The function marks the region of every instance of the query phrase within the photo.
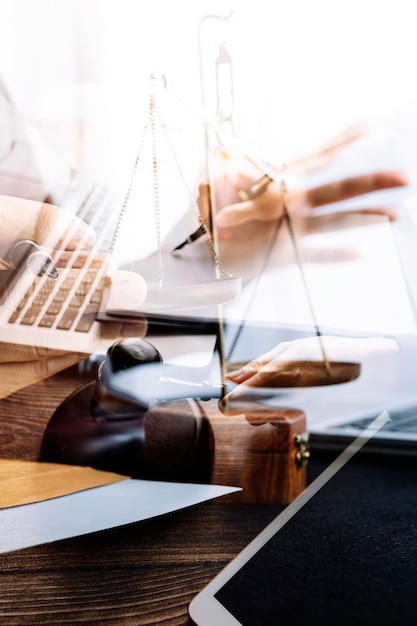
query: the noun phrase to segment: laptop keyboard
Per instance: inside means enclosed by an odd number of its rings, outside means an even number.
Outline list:
[[[105,279],[105,268],[89,269],[87,257],[85,267],[80,269],[59,269],[59,278],[55,283],[46,277],[35,278],[9,317],[8,323],[16,326],[45,328],[88,333],[95,319],[103,298]],[[95,184],[84,190],[74,190],[63,204],[72,210],[79,217],[93,228],[97,234],[97,238],[91,253],[107,253],[110,248],[119,212],[109,185]],[[53,260],[59,266],[59,257]]]
[[[73,190],[70,196],[63,200],[62,206],[72,211],[82,220],[91,226],[97,234],[97,239],[92,252],[97,252],[108,253],[112,242],[120,212],[122,207],[122,199],[119,193],[109,186],[103,183],[97,183],[84,188],[82,187],[78,190]]]
[[[35,279],[20,301],[8,320],[8,324],[47,328],[56,328],[60,330],[74,330],[80,332],[88,332],[92,325],[103,298],[104,282],[103,272],[99,270],[77,270],[65,269],[60,271],[59,281],[51,286],[51,280],[44,278]]]
[[[391,420],[386,423],[381,430],[392,433],[417,433],[417,407],[412,407],[397,412],[395,411],[389,411]],[[362,432],[370,423],[372,420],[368,418],[357,420],[337,426],[337,431],[343,434],[344,431],[350,433],[354,431]]]
[[[109,295],[108,260],[100,255],[109,253],[122,206],[116,191],[106,184],[99,183],[87,186],[82,184],[70,189],[59,204],[90,225],[96,233],[96,241],[87,254],[80,256],[76,251],[63,253],[66,257],[61,259],[59,251],[52,254],[54,264],[60,274],[56,281],[46,276],[37,277],[31,276],[26,272],[11,279],[0,296],[3,300],[0,310],[1,318],[0,328],[2,341],[8,340],[13,343],[89,353],[108,345],[109,340],[102,332],[102,325],[97,320],[97,313],[105,311]],[[66,235],[69,241],[72,235],[69,230]],[[137,286],[133,285],[131,290],[134,295]]]

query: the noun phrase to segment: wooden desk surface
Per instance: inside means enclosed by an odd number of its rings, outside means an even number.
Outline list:
[[[187,608],[193,596],[246,545],[285,505],[220,504],[209,502],[192,508],[152,520],[0,556],[0,624],[28,626],[32,624],[98,624],[121,625],[190,624]],[[83,383],[78,372],[72,369],[2,400],[0,404],[0,455],[4,458],[36,460],[45,427],[55,407],[74,389]]]
[[[188,604],[197,592],[239,552],[272,518],[279,509],[279,505],[223,505],[208,503],[157,519],[99,533],[16,552],[0,556],[0,624],[11,625],[68,624],[151,625],[162,624],[183,625],[192,623],[188,616]]]

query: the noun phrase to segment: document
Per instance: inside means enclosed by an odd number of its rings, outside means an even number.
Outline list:
[[[176,483],[141,480],[127,478],[120,481],[33,503],[0,509],[0,554],[107,529],[159,516],[237,491],[240,488],[205,484]]]

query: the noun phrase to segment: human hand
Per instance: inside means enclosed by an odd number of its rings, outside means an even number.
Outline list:
[[[237,167],[236,161],[221,155],[218,172],[214,177],[215,183],[214,205],[216,210],[216,235],[223,266],[227,272],[245,278],[253,276],[263,268],[266,258],[270,267],[279,266],[295,262],[294,236],[296,241],[298,260],[303,263],[310,261],[315,263],[338,262],[358,259],[357,249],[309,246],[307,235],[375,224],[380,221],[396,219],[397,213],[393,207],[386,206],[318,215],[315,209],[320,207],[380,190],[406,186],[407,181],[401,173],[393,171],[383,171],[354,176],[309,189],[300,183],[303,174],[309,173],[331,161],[336,155],[364,134],[363,127],[353,127],[319,150],[289,165],[283,173],[285,185],[285,203],[291,222],[291,233],[286,223],[277,231],[280,219],[283,214],[283,191],[279,175],[257,197],[241,202],[238,196],[240,190],[250,188],[260,173],[246,163],[244,167]],[[209,186],[202,184],[199,190],[198,206],[203,219],[207,217],[212,200]],[[250,255],[246,254],[250,246]]]
[[[399,348],[395,340],[390,338],[357,338],[330,336],[318,336],[280,343],[270,351],[240,368],[230,372],[226,376],[227,380],[238,385],[229,395],[230,400],[237,399],[252,389],[261,388],[298,387],[325,384],[335,383],[331,368],[338,364],[347,366],[358,363],[371,356],[398,352]],[[348,375],[350,368],[346,367],[344,372]],[[336,371],[343,373],[343,366]],[[321,367],[315,365],[320,363]]]
[[[88,271],[80,282],[91,281],[91,274],[107,269],[108,259],[102,255],[92,255],[86,249],[94,243],[95,234],[87,225],[77,218],[53,205],[34,202],[0,195],[0,257],[3,262],[0,277],[3,289],[3,302],[1,308],[7,308],[9,281],[17,272],[9,267],[8,253],[15,241],[21,239],[34,240],[50,253],[57,268],[66,268],[62,271],[78,274],[80,268],[88,262]],[[32,345],[18,345],[7,342],[7,329],[0,328],[0,398],[40,380],[72,365],[89,355],[84,353],[47,349],[36,345],[36,336]],[[139,321],[134,323],[124,324],[119,321],[101,323],[102,334],[110,341],[125,336],[142,337],[146,331],[145,322]],[[46,299],[49,286],[55,282],[48,279],[43,285]],[[138,298],[144,298],[146,293],[144,284],[142,294],[138,294]],[[34,281],[43,280],[33,277]]]
[[[402,173],[394,171],[383,171],[354,176],[309,189],[302,185],[299,181],[303,176],[325,165],[335,158],[337,154],[362,136],[365,131],[364,125],[355,125],[315,152],[289,164],[282,173],[287,188],[286,201],[289,214],[299,231],[307,233],[319,229],[321,222],[329,223],[329,217],[314,217],[314,209],[330,204],[380,190],[405,186],[408,182]],[[220,156],[216,167],[219,173],[215,178],[216,227],[219,241],[232,241],[244,242],[259,237],[264,238],[270,231],[272,223],[282,214],[283,204],[279,175],[265,188],[263,192],[252,199],[240,201],[238,195],[239,190],[250,188],[253,183],[260,175],[256,168],[247,163],[237,165],[234,160],[225,156]],[[199,187],[199,208],[204,218],[208,213],[210,188],[204,184]],[[387,216],[391,220],[396,219],[397,213],[393,207],[386,206],[359,210],[361,214],[379,214]],[[333,226],[338,227],[336,218]]]

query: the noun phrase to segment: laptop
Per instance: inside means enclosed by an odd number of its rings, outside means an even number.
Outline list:
[[[322,336],[345,337],[346,341],[393,337],[400,342],[398,352],[371,353],[361,356],[361,373],[357,379],[341,384],[300,388],[261,389],[256,399],[266,412],[278,406],[305,410],[311,450],[341,451],[380,411],[387,410],[392,418],[371,441],[366,450],[387,454],[415,454],[417,450],[417,386],[414,372],[417,355],[416,308],[417,227],[417,197],[411,193],[402,202],[400,220],[393,225],[375,218],[359,230],[355,225],[338,233],[327,233],[314,245],[322,244],[325,249],[339,239],[340,249],[345,250],[354,245],[363,256],[331,264],[307,263],[304,268],[309,280],[309,289],[318,310],[318,320],[326,322],[318,328]],[[308,339],[315,336],[315,329],[302,298],[302,289],[297,290],[297,267],[286,266],[269,274],[259,287],[252,308],[247,306],[247,293],[254,289],[250,281],[244,283],[241,297],[222,308],[221,354],[217,362],[223,362],[223,369],[237,367],[269,351],[282,342]],[[223,380],[223,393],[234,388]],[[242,407],[242,413],[251,408],[249,403]],[[210,374],[217,385],[220,378]],[[199,322],[203,324],[204,318],[201,312]],[[347,286],[342,278],[349,278]]]
[[[59,275],[55,281],[48,274],[36,276],[26,268],[27,259],[23,259],[17,269],[1,271],[0,335],[9,342],[17,344],[90,353],[105,349],[109,344],[109,339],[102,331],[102,326],[96,319],[98,311],[110,312],[121,307],[126,311],[141,304],[146,294],[146,286],[142,277],[137,274],[112,268],[109,259],[98,265],[94,258],[95,253],[108,252],[115,228],[115,221],[120,209],[120,200],[108,187],[93,185],[86,189],[78,185],[72,190],[68,191],[62,204],[92,226],[98,235],[90,256],[86,255],[82,259],[76,251],[66,254],[64,261],[60,263],[62,252],[57,251],[49,253],[51,261]],[[69,229],[64,236],[69,241],[73,233]]]
[[[310,429],[310,445],[313,450],[341,452],[359,434],[381,410],[388,410],[390,418],[367,445],[367,451],[386,455],[415,455],[417,451],[417,381],[414,375],[417,356],[417,336],[411,325],[403,334],[400,329],[392,334],[399,342],[399,356],[376,358],[373,363],[373,377],[360,384],[350,384],[350,389],[345,398],[340,397],[340,404],[351,408],[351,414],[343,415],[344,411],[335,412],[335,419],[319,420]],[[400,219],[391,225],[392,233],[399,264],[397,283],[402,282],[406,291],[406,297],[396,305],[407,307],[411,318],[417,321],[417,194],[413,192],[406,195],[400,204]],[[361,393],[363,413],[352,408],[352,396],[360,406]]]
[[[400,349],[396,352],[363,354],[360,358],[360,375],[353,380],[339,384],[292,388],[263,389],[233,409],[245,413],[253,409],[254,402],[267,413],[277,406],[304,410],[306,414],[311,449],[342,450],[381,411],[387,410],[392,418],[377,434],[367,448],[383,453],[415,454],[417,447],[417,386],[414,379],[415,361],[417,353],[416,309],[409,285],[409,271],[415,271],[413,236],[417,230],[408,220],[410,212],[417,204],[412,198],[405,206],[404,220],[399,224],[407,235],[408,245],[404,244],[388,222],[376,218],[359,230],[356,222],[339,234],[326,233],[319,242],[327,245],[339,237],[341,250],[354,243],[359,251],[362,236],[364,256],[356,259],[323,264],[308,262],[304,268],[309,278],[310,293],[318,304],[319,318],[327,322],[319,327],[322,336],[344,337],[348,341],[394,337],[401,341]],[[251,308],[247,304],[254,286],[252,281],[244,282],[241,296],[222,307],[220,319],[216,306],[214,311],[178,312],[167,311],[149,315],[151,333],[168,335],[168,342],[181,344],[185,335],[199,335],[208,339],[204,369],[171,370],[163,385],[154,385],[154,374],[149,374],[149,385],[135,384],[135,371],[123,373],[114,382],[118,392],[142,402],[161,394],[161,399],[177,399],[185,395],[219,399],[234,388],[224,377],[227,368],[233,369],[264,354],[283,342],[309,339],[315,336],[315,328],[302,297],[302,289],[297,290],[297,266],[279,268],[266,276],[264,284],[259,286]],[[187,250],[182,257],[182,263],[186,263],[194,252]],[[347,287],[339,277],[348,276],[350,281]],[[144,381],[145,371],[141,366],[140,379]],[[327,295],[327,302],[318,298],[322,294]],[[345,305],[350,301],[355,305],[349,308]]]
[[[155,268],[157,259],[152,255],[143,262],[128,265],[118,275],[117,297],[112,297],[109,282],[110,267],[106,265],[99,271],[87,265],[78,271],[75,281],[71,271],[62,270],[60,280],[54,282],[48,277],[33,277],[27,272],[17,273],[3,296],[0,319],[0,333],[10,342],[88,352],[103,351],[109,346],[109,339],[102,336],[102,326],[94,312],[100,311],[103,319],[118,321],[124,319],[143,320],[151,325],[152,334],[171,351],[187,352],[179,338],[173,341],[169,335],[200,337],[205,364],[211,366],[210,354],[215,362],[211,369],[215,398],[220,386],[224,392],[223,367],[234,345],[233,361],[239,363],[253,359],[283,341],[311,336],[314,332],[302,289],[297,289],[297,267],[283,267],[279,273],[266,272],[265,283],[249,309],[244,298],[252,288],[251,281],[246,281],[241,298],[235,298],[238,290],[235,285],[220,292],[220,301],[233,300],[221,310],[224,323],[220,345],[216,323],[218,313],[217,302],[209,310],[199,309],[192,314],[181,309],[181,295],[172,308],[153,302],[149,309],[146,302],[132,300],[132,293],[143,293],[142,273],[149,282],[145,267]],[[308,264],[308,277],[323,333],[361,335],[383,334],[398,331],[413,335],[416,325],[414,296],[409,291],[411,285],[417,284],[407,273],[413,271],[415,223],[407,224],[398,234],[407,233],[407,242],[399,242],[396,256],[392,248],[392,232],[390,224],[370,225],[364,241],[368,244],[373,229],[374,248],[365,255],[363,264],[352,261],[346,263]],[[391,368],[397,365],[380,360],[370,370],[371,378],[361,375],[357,381],[328,387],[281,390],[263,400],[266,410],[276,402],[305,410],[312,444],[342,442],[357,432],[354,422],[371,419],[381,410],[387,409],[393,417],[397,415],[407,421],[407,433],[384,437],[384,447],[399,447],[406,440],[406,449],[414,449],[415,435],[410,433],[417,397],[412,380],[399,379],[393,389],[382,381],[389,380]],[[90,173],[83,170],[58,202],[88,223],[99,233],[93,252],[110,251],[126,190],[91,179]],[[202,244],[197,243],[176,259],[163,250],[170,277],[196,273],[200,285],[205,283],[198,261]],[[337,292],[341,279],[348,272],[362,279],[353,281],[346,290]],[[362,333],[361,301],[372,290],[372,297],[366,300],[366,322],[371,325]],[[357,245],[365,229],[347,228],[344,233]],[[390,299],[394,299],[402,315],[393,324],[390,318]],[[350,297],[359,306],[344,313],[339,310]],[[411,198],[404,214],[412,219],[411,212],[416,203]],[[375,286],[372,281],[378,270],[384,281]],[[320,297],[327,280],[330,298]],[[196,387],[194,391],[197,398],[202,388]],[[179,393],[184,393],[186,388],[180,387]],[[331,245],[336,237],[332,232]],[[373,256],[373,267],[368,271]],[[219,355],[218,345],[224,353]]]
[[[301,388],[287,388],[260,390],[258,396],[251,399],[261,403],[266,412],[275,406],[303,409],[306,414],[311,450],[341,452],[381,411],[388,410],[391,419],[378,432],[367,446],[367,450],[383,454],[417,454],[417,379],[415,375],[415,363],[417,359],[417,194],[409,193],[400,203],[401,218],[393,224],[375,222],[375,225],[365,226],[361,235],[355,228],[346,230],[341,239],[341,247],[366,236],[366,248],[363,258],[347,262],[348,274],[342,262],[332,278],[331,270],[307,264],[305,270],[310,280],[309,287],[317,302],[316,293],[326,294],[325,281],[329,280],[331,286],[329,310],[336,303],[333,311],[326,312],[323,304],[318,317],[328,323],[318,328],[322,336],[335,336],[356,341],[393,337],[399,344],[398,352],[368,353],[361,357],[361,373],[357,379],[341,384]],[[242,326],[238,342],[233,327],[226,331],[225,354],[233,348],[233,359],[238,363],[254,359],[270,350],[281,342],[306,339],[315,336],[314,326],[299,323],[302,319],[298,317],[298,323],[262,324],[247,323]],[[357,306],[347,308],[349,296]],[[349,277],[349,285],[343,284],[343,277]],[[294,320],[299,313],[299,309],[294,311]],[[315,291],[317,285],[321,292]]]
[[[193,270],[193,263],[172,258],[170,252],[163,251],[167,282],[160,290],[159,253],[149,254],[146,260],[149,271],[130,262],[118,263],[128,247],[135,250],[141,259],[147,250],[155,250],[156,242],[149,224],[154,228],[152,185],[146,184],[137,209],[146,222],[138,227],[136,222],[121,230],[121,218],[126,208],[130,171],[122,182],[104,174],[106,167],[97,167],[97,162],[103,161],[103,155],[95,159],[102,142],[102,133],[98,132],[97,121],[93,118],[88,125],[85,151],[77,176],[70,178],[66,169],[53,188],[53,202],[86,222],[98,234],[90,253],[110,255],[99,268],[92,257],[87,257],[81,266],[76,252],[65,255],[69,268],[62,267],[60,251],[51,252],[51,265],[57,268],[59,276],[55,281],[49,276],[35,276],[25,268],[26,258],[18,269],[0,273],[0,335],[3,340],[17,344],[89,353],[104,352],[110,346],[109,325],[120,331],[120,323],[135,323],[155,336],[166,335],[158,340],[159,345],[166,344],[166,353],[174,353],[166,337],[167,324],[178,335],[178,326],[175,315],[177,309],[195,309],[207,304],[215,308],[217,304],[234,297],[241,287],[239,279],[218,280],[213,263],[205,264],[205,257],[196,276]],[[175,188],[169,180],[168,191],[164,186],[171,222],[176,212],[180,215],[186,210],[175,195]],[[216,339],[214,334],[208,342],[206,323],[193,323],[192,334],[196,343],[199,334],[205,349],[212,353]],[[40,181],[36,187],[36,199],[40,200],[44,188]],[[196,217],[193,213],[190,223],[184,222],[183,229],[193,229]],[[68,229],[64,242],[70,240],[73,233]],[[116,246],[121,254],[116,260],[114,252]],[[72,262],[76,262],[76,270],[71,269]],[[31,197],[31,186],[25,195]],[[181,356],[185,349],[177,347]],[[133,201],[138,202],[138,191]],[[52,155],[48,145],[47,155]]]

